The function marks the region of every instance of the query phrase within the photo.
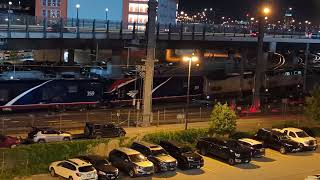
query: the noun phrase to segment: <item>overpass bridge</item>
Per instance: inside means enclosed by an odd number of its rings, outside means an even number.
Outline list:
[[[0,37],[2,44],[2,49],[70,49],[84,49],[95,48],[97,43],[99,43],[99,48],[104,49],[115,49],[122,48],[129,45],[140,47],[145,47],[146,35],[145,30],[141,28],[141,24],[135,24],[130,28],[122,22],[91,20],[60,19],[52,20],[41,19],[33,17],[16,17],[10,21],[7,19],[0,19]],[[188,24],[162,25],[158,24],[156,28],[157,47],[163,49],[180,49],[213,48],[222,47],[220,48],[233,47],[237,48],[246,47],[256,47],[258,38],[250,32],[257,32],[253,27],[242,25],[232,25],[234,26],[219,24]],[[317,49],[320,44],[320,35],[316,34],[308,38],[303,31],[286,31],[275,29],[266,29],[264,41],[266,46],[271,45],[278,47],[284,46],[304,49],[307,43],[313,48]]]

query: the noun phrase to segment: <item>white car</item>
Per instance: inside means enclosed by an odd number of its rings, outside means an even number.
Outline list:
[[[63,141],[68,141],[72,140],[72,135],[68,133],[62,131],[58,131],[50,128],[33,128],[33,129],[28,135],[28,139],[36,143],[56,142]]]
[[[314,175],[306,177],[305,180],[320,180],[320,174],[316,174],[318,175]]]
[[[305,150],[316,150],[317,148],[317,140],[314,138],[310,136],[304,131],[300,129],[296,128],[285,128],[280,131],[285,134],[292,140],[300,144],[301,148]]]
[[[60,176],[69,180],[97,180],[98,178],[97,172],[95,168],[92,165],[92,164],[79,159],[71,159],[67,160],[54,162],[49,166],[49,170],[52,177],[59,176]]]

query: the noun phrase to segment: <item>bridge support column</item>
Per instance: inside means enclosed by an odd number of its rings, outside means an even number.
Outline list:
[[[277,42],[270,42],[269,45],[269,52],[271,52],[275,53],[277,49]]]
[[[305,94],[308,92],[307,84],[308,76],[307,78],[308,74],[308,67],[309,61],[308,57],[309,58],[310,49],[310,45],[309,42],[306,46],[305,53],[305,66],[304,73],[303,90]]]
[[[68,60],[67,64],[71,65],[74,64],[75,50],[73,49],[68,49]]]

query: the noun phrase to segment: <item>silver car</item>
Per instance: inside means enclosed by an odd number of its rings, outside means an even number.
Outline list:
[[[72,139],[72,138],[71,134],[61,131],[56,130],[49,128],[33,128],[33,129],[28,135],[28,139],[32,141],[32,142],[39,143],[53,142],[66,141],[71,141]]]

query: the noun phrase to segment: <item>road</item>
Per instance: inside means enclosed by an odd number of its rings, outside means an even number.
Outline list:
[[[159,174],[156,174],[152,177],[147,177],[135,178],[135,180],[161,179],[162,180],[166,179],[175,180],[196,180],[200,179],[207,180],[211,179],[218,180],[303,180],[306,176],[320,173],[320,151],[312,152],[307,152],[283,155],[276,151],[267,149],[266,153],[266,157],[254,159],[250,164],[243,164],[234,166],[230,166],[222,161],[209,157],[204,157],[205,161],[205,165],[202,169],[198,169],[185,171],[177,170],[179,171]],[[57,180],[62,178],[53,178],[46,174],[44,175],[38,175],[31,178],[22,178],[25,180]],[[120,179],[132,179],[123,173],[122,173]]]

